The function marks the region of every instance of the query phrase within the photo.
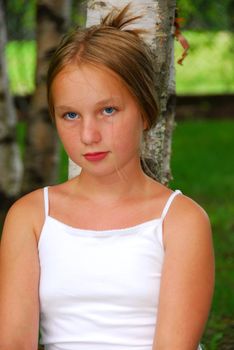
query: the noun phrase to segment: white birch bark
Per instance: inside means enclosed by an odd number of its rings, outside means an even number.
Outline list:
[[[22,162],[18,145],[16,141],[16,112],[15,110],[12,96],[9,90],[9,83],[7,73],[7,64],[5,52],[7,41],[7,37],[6,24],[4,20],[4,12],[2,0],[0,0],[0,73],[0,148],[0,192],[4,194],[7,198],[16,197],[20,192],[23,169]]]
[[[156,178],[161,182],[167,184],[170,178],[170,168],[171,140],[174,121],[175,82],[174,75],[174,62],[173,41],[174,19],[175,14],[176,0],[153,0],[149,1],[136,0],[131,1],[133,14],[141,14],[144,16],[134,24],[135,27],[147,29],[147,34],[144,35],[144,39],[151,47],[155,62],[157,79],[159,83],[159,91],[158,89],[160,108],[160,113],[156,127],[148,133],[147,137],[142,149],[142,153],[145,158],[149,160],[150,168]],[[105,16],[113,7],[121,8],[128,4],[130,0],[113,0],[103,1],[89,0],[87,3],[87,16],[86,25],[89,26],[99,23],[101,18]],[[73,177],[80,173],[80,168],[70,161],[69,172],[69,177]]]

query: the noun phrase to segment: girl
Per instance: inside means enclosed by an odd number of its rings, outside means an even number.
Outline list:
[[[202,208],[179,191],[173,191],[147,176],[141,168],[140,146],[143,134],[155,125],[158,110],[153,67],[149,51],[137,31],[127,27],[138,17],[131,17],[127,7],[118,13],[112,12],[99,25],[84,29],[78,29],[63,39],[52,59],[48,74],[48,98],[50,111],[63,144],[70,158],[83,169],[80,175],[64,183],[35,191],[25,196],[14,204],[8,214],[4,228],[1,249],[0,350],[37,350],[38,332],[40,326],[41,342],[47,350],[193,350],[197,349],[208,315],[213,291],[214,267],[210,225],[206,214]]]

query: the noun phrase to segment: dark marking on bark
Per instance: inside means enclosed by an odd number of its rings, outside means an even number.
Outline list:
[[[0,144],[10,145],[11,144],[14,142],[14,139],[12,135],[7,135],[1,139],[0,140]]]
[[[107,4],[103,1],[98,1],[94,2],[94,4],[90,7],[93,9],[96,7],[102,7],[103,8],[107,6]]]
[[[102,7],[106,7],[106,3],[102,1],[98,1],[100,2],[96,2],[96,5]]]

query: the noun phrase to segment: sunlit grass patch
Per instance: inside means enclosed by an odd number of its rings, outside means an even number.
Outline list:
[[[36,56],[36,45],[35,41],[13,41],[8,43],[6,51],[7,62],[9,74],[10,88],[13,94],[21,95],[25,95],[30,94],[34,91],[35,85],[35,78]]]
[[[181,66],[176,63],[176,76],[177,94],[206,94],[227,93],[234,92],[234,33],[228,32],[199,32],[185,31],[184,34],[190,45],[189,53],[182,66]],[[177,61],[180,56],[182,49],[178,42],[176,40],[175,47],[175,57]]]

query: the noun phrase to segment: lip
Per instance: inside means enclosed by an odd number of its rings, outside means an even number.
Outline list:
[[[88,153],[84,154],[85,159],[89,160],[90,161],[99,161],[105,158],[109,152],[94,152],[92,153]]]

